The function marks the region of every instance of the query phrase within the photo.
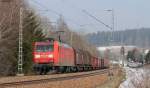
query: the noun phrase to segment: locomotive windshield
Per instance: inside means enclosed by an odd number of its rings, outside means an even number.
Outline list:
[[[54,47],[53,49],[53,45],[37,45],[36,47],[36,51],[39,52],[44,52],[53,51]]]

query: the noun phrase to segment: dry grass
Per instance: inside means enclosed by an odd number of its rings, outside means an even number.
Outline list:
[[[13,88],[117,88],[124,77],[122,70],[119,68],[117,69],[116,69],[110,72],[113,72],[114,76],[112,77],[108,76],[108,73],[104,74],[101,74],[93,76],[86,77],[74,79],[68,80],[59,81],[53,82],[49,82],[36,84],[26,85],[14,87],[10,87]],[[29,80],[29,77],[32,79],[34,78],[35,79],[39,78],[37,77],[42,77],[40,76],[34,76],[33,78],[29,76],[28,77],[27,76],[28,80]],[[78,74],[82,74],[80,73],[74,73],[70,74],[63,74],[65,76]],[[57,76],[58,77],[59,75],[58,74],[56,75],[52,75],[50,76],[51,77],[47,76],[41,78],[49,77],[49,78]],[[22,76],[21,81],[22,79],[23,78],[26,78],[26,77],[23,77]],[[5,82],[6,81],[5,77],[3,80],[3,82],[5,78]],[[8,82],[9,77],[7,80]],[[62,75],[62,74],[60,75],[61,77]],[[2,82],[1,80],[0,82]],[[113,80],[113,84],[112,82]],[[8,88],[10,88],[9,86]],[[104,86],[101,86],[102,85]]]
[[[96,72],[100,72],[98,70],[96,71],[82,72],[74,73],[70,73],[66,74],[68,73],[64,74],[58,74],[44,75],[40,75],[26,76],[21,76],[7,77],[0,77],[0,83],[6,83],[17,82],[26,81],[35,80],[46,79],[50,78],[48,79],[52,78],[63,77],[71,76],[80,75],[92,73]]]
[[[114,75],[109,77],[109,79],[103,84],[105,85],[101,85],[95,88],[118,88],[120,84],[125,78],[125,72],[123,71],[119,68],[118,70],[113,71]]]
[[[107,79],[108,75],[107,77],[107,74],[102,74],[104,75],[99,74],[101,75],[98,75],[87,77],[80,78],[68,80],[54,82],[44,83],[28,85],[15,87],[10,87],[13,88],[95,88],[96,86],[104,84],[104,83]]]

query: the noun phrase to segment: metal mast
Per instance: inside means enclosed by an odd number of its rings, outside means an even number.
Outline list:
[[[114,10],[112,9],[108,9],[110,10],[104,10],[110,12],[111,12],[112,16],[112,23],[111,28],[112,30],[111,35],[111,39],[110,37],[112,44],[113,45],[115,39],[114,34],[115,36],[114,32],[115,26],[115,21]]]
[[[20,7],[20,24],[19,24],[19,51],[18,51],[18,75],[23,75],[23,8],[21,3],[21,7]],[[22,2],[21,2],[22,3]]]
[[[112,42],[116,41],[115,40],[115,36],[114,31],[115,27],[114,29],[115,25],[115,21],[114,17],[115,19],[114,14],[114,10],[112,8],[111,12],[112,10]]]

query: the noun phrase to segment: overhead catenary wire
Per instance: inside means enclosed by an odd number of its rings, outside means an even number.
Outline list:
[[[43,5],[37,1],[33,0],[31,0],[32,2],[36,4],[45,9],[44,11],[49,13],[50,12],[60,17],[61,16],[62,16],[68,21],[69,21],[74,24],[81,27],[81,25],[84,25],[82,24],[78,24],[80,23],[76,22],[73,20],[66,17],[60,13],[48,8],[49,7],[47,7]]]
[[[115,29],[114,28],[112,25],[112,27],[108,25],[99,19],[95,16],[94,16],[87,11],[83,9],[78,8],[78,6],[73,5],[75,4],[69,3],[70,6],[78,10],[79,11],[80,11],[91,17],[98,22],[102,24],[106,27],[110,29],[111,30]],[[88,23],[88,25],[89,25],[89,24]],[[82,26],[82,25],[81,24],[81,26]]]
[[[102,24],[106,27],[112,30],[112,27],[111,27],[100,20],[96,17],[91,14],[85,10],[82,10],[83,12],[89,16],[94,19],[98,22]]]
[[[82,9],[79,8],[79,7],[72,3],[67,3],[70,5],[69,9],[70,7],[75,9],[81,12],[82,14]],[[82,27],[89,25],[93,25],[90,23],[81,24],[77,23],[79,24],[75,23],[76,24],[80,26],[81,27]]]
[[[55,14],[59,16],[61,15],[61,14],[53,10],[48,8],[37,1],[33,0],[30,0],[33,2],[37,4],[41,7],[47,9],[44,11],[48,10],[46,11],[50,11]]]

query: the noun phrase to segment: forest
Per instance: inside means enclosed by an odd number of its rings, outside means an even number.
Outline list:
[[[120,31],[122,30],[111,32],[113,31],[100,31],[96,33],[90,33],[86,35],[89,41],[93,44],[97,46],[101,46],[114,45],[121,45],[119,44],[128,45],[134,45],[140,47],[144,47],[146,48],[150,46],[150,28],[140,28],[138,29],[128,29],[124,30]]]

